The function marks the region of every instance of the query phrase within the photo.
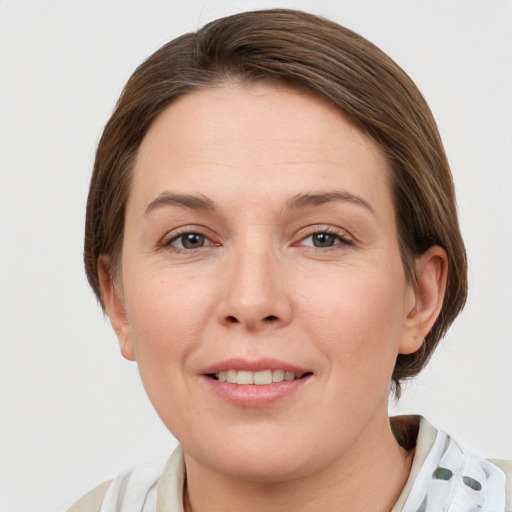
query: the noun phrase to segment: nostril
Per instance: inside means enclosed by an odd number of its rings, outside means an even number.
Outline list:
[[[241,323],[240,319],[232,315],[229,315],[225,317],[225,322],[229,324],[236,324]],[[279,320],[279,317],[278,317],[274,315],[268,315],[262,319],[263,324],[264,323],[271,323],[275,322]],[[248,321],[247,323],[252,325],[252,322]],[[244,319],[242,322],[245,323]]]

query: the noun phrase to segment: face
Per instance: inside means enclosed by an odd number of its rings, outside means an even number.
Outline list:
[[[333,107],[305,93],[269,85],[236,85],[193,93],[180,98],[157,118],[140,146],[127,206],[118,307],[109,309],[125,357],[136,360],[149,397],[165,424],[181,443],[187,457],[203,467],[222,473],[263,480],[290,478],[310,473],[353,455],[364,446],[372,450],[387,419],[388,388],[397,353],[415,351],[410,315],[416,301],[413,287],[406,281],[400,254],[386,160],[377,146],[342,117]]]

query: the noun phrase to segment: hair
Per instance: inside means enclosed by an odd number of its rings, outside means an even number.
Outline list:
[[[415,281],[415,259],[436,244],[447,252],[448,272],[445,296],[440,314],[420,349],[412,354],[398,356],[392,377],[396,396],[400,396],[402,380],[416,375],[424,368],[440,340],[463,307],[467,293],[467,259],[458,221],[452,176],[434,118],[425,100],[409,76],[389,57],[365,38],[329,20],[303,12],[283,9],[239,13],[210,22],[196,32],[183,35],[164,45],[139,66],[128,81],[110,119],[106,125],[98,145],[87,205],[84,258],[87,278],[103,308],[98,272],[100,255],[108,257],[110,273],[115,281],[119,271],[124,227],[125,209],[130,189],[131,174],[140,144],[152,123],[177,98],[191,92],[234,83],[270,82],[304,89],[332,104],[382,149],[389,163],[391,188],[397,220],[400,249],[406,276],[411,282]]]

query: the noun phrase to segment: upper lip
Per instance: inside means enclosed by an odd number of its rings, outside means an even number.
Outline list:
[[[214,363],[202,369],[201,373],[205,375],[218,373],[218,372],[232,369],[256,372],[271,369],[271,370],[278,369],[286,371],[284,372],[303,373],[310,373],[311,370],[294,364],[277,359],[264,357],[266,358],[251,359],[243,358],[232,358]]]

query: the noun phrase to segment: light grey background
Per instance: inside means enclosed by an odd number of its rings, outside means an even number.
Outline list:
[[[136,65],[165,42],[212,19],[244,9],[281,6],[298,8],[325,15],[363,34],[388,52],[415,80],[427,98],[438,121],[455,177],[462,225],[470,260],[470,297],[466,310],[447,336],[428,370],[413,384],[393,411],[420,412],[461,441],[467,448],[483,456],[512,458],[512,251],[512,150],[512,4],[509,0],[295,1],[55,1],[0,0],[0,510],[5,512],[62,511],[78,496],[121,470],[144,461],[165,461],[175,443],[158,419],[145,396],[134,365],[120,358],[116,340],[87,286],[81,260],[85,201],[96,142],[122,87]]]

